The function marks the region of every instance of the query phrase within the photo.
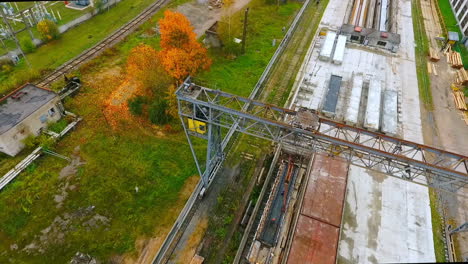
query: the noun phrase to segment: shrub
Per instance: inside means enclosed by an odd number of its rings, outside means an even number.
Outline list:
[[[35,44],[33,42],[30,38],[26,37],[26,38],[21,39],[20,43],[21,49],[22,47],[23,52],[28,53],[34,52],[36,48]]]
[[[63,118],[57,122],[52,123],[48,124],[48,130],[52,131],[56,133],[60,133],[61,132],[67,127],[68,123],[66,119]]]
[[[44,19],[37,24],[37,29],[40,35],[42,40],[47,42],[48,41],[55,39],[57,39],[59,35],[59,31],[57,26],[53,21],[46,19]]]
[[[166,110],[168,106],[167,101],[162,99],[158,99],[160,100],[157,100],[150,106],[149,111],[149,117],[150,121],[154,124],[161,125],[163,125],[167,123],[171,120],[171,118],[167,113],[166,115]]]
[[[144,97],[140,96],[135,96],[137,97],[130,98],[127,103],[128,103],[129,109],[131,113],[131,114],[139,116],[143,114],[143,107],[146,101]]]

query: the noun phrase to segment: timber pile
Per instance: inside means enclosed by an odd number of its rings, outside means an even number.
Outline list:
[[[458,70],[456,74],[456,82],[459,84],[463,85],[467,85],[468,83],[468,72],[463,68],[462,68]]]
[[[468,111],[464,111],[466,112],[463,112],[463,118],[467,126],[468,124]]]
[[[448,56],[449,58],[449,62],[453,68],[455,68],[459,69],[463,67],[463,64],[460,53],[454,51],[450,51]]]
[[[468,109],[465,101],[465,97],[463,93],[464,92],[458,91],[453,91],[453,95],[455,103],[456,106],[459,110],[468,111]]]
[[[441,59],[440,58],[436,50],[431,47],[430,46],[429,52],[429,56],[431,61],[436,62],[437,62]]]
[[[444,49],[444,53],[447,57],[447,62],[454,68],[455,68],[459,69],[463,67],[463,64],[460,53],[457,52],[452,50],[451,45],[446,45],[448,46]]]

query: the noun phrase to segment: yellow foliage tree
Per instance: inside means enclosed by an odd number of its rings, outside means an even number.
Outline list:
[[[43,41],[49,41],[55,39],[57,39],[59,35],[59,31],[57,25],[52,21],[48,19],[45,19],[40,21],[37,25],[37,29]]]
[[[150,46],[145,44],[140,44],[132,49],[127,60],[127,77],[136,81],[143,87],[145,93],[150,96],[160,94],[164,94],[171,82],[169,77],[162,66],[159,54],[158,52]]]
[[[193,30],[193,28],[188,20],[183,14],[166,10],[164,16],[159,22],[161,37],[161,45],[162,49],[160,53],[162,63],[166,72],[178,82],[182,81],[187,75],[194,75],[203,70],[208,70],[211,65],[212,61],[207,55],[207,51],[196,39],[196,35]]]

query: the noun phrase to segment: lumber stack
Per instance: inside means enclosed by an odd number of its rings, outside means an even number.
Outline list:
[[[434,62],[438,62],[440,59],[440,58],[436,50],[431,47],[429,49],[429,54],[430,60]]]
[[[449,58],[449,62],[452,67],[455,68],[459,69],[463,67],[463,64],[460,53],[454,51],[450,51],[448,56]]]
[[[467,85],[468,83],[468,72],[463,68],[462,68],[458,70],[456,74],[456,82],[459,84],[463,85]]]
[[[465,101],[465,97],[463,93],[464,92],[458,91],[453,91],[453,95],[456,107],[457,107],[457,109],[465,111],[468,111],[468,109]]]

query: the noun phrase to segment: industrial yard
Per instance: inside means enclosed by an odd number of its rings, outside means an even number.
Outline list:
[[[446,21],[459,20],[462,0],[345,0],[267,1],[261,0],[139,1],[132,4],[127,0],[104,2],[98,0],[67,3],[74,12],[50,3],[37,4],[22,13],[23,5],[3,4],[3,49],[13,50],[3,57],[17,61],[0,71],[0,92],[6,94],[0,101],[0,157],[0,263],[191,263],[277,264],[314,263],[419,263],[468,261],[468,89],[467,38],[463,32],[465,25],[459,21],[456,28]],[[36,44],[34,51],[23,54],[6,25],[19,21],[27,26],[20,34],[38,34],[37,22],[47,19],[59,25],[62,36]],[[73,32],[84,32],[92,24],[103,26],[103,32],[89,31],[88,39],[53,63],[53,50],[67,44]],[[116,25],[102,25],[105,20],[123,16]],[[455,11],[447,17],[447,6]],[[22,87],[16,83],[30,81]],[[76,23],[64,30],[67,23]]]

